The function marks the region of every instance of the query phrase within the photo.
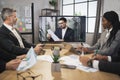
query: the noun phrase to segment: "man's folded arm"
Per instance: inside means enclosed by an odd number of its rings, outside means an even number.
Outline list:
[[[0,60],[0,73],[4,71],[6,67],[6,62],[1,59]]]
[[[99,64],[99,70],[112,73],[119,74],[120,74],[120,63],[116,62],[110,62],[104,61],[100,61]]]

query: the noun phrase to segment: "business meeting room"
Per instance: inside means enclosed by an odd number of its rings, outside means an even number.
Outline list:
[[[0,0],[0,80],[120,80],[120,22],[120,0]]]

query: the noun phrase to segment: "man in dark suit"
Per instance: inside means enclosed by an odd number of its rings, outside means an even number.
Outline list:
[[[21,61],[20,59],[15,59],[8,61],[10,62],[3,61],[5,60],[0,59],[0,73],[4,71],[5,70],[16,70],[16,69],[19,65]]]
[[[113,57],[108,56],[104,56],[97,54],[97,55],[93,57],[93,55],[91,59],[85,56],[80,56],[80,63],[81,61],[83,65],[86,66],[98,69],[101,71],[109,72],[110,73],[119,74],[120,76],[120,56],[111,56]]]
[[[56,36],[59,36],[57,37],[61,40],[59,41],[72,42],[74,41],[74,30],[73,30],[67,26],[67,22],[66,18],[62,18],[64,17],[60,18],[58,24],[59,24],[59,28],[57,28],[55,32]],[[47,36],[50,40],[51,36],[49,33]]]
[[[26,54],[31,46],[33,46],[36,53],[39,53],[40,52],[42,47],[41,48],[41,44],[36,45],[36,46],[25,41],[25,39],[23,39],[19,32],[14,28],[14,26],[16,23],[17,19],[16,14],[16,10],[15,10],[8,8],[3,8],[3,10],[1,12],[1,16],[2,18],[4,23],[3,24],[0,28],[0,48],[4,49],[6,51],[11,54],[13,54],[17,56],[19,55]]]
[[[8,53],[2,49],[0,47],[0,73],[4,71],[5,70],[15,70],[17,68],[21,61],[21,59],[25,58],[25,55],[16,56],[16,55]]]

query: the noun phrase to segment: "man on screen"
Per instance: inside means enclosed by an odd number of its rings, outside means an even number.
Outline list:
[[[60,27],[56,29],[55,33],[56,37],[57,35],[60,40],[61,41],[69,42],[73,42],[74,40],[74,30],[73,30],[67,26],[67,19],[63,17],[61,18],[60,18],[58,22],[59,26]],[[51,39],[51,35],[49,34],[47,34],[47,38],[50,40]]]

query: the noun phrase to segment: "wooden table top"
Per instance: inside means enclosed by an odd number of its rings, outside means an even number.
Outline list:
[[[77,69],[73,69],[61,68],[61,72],[51,72],[51,63],[46,61],[42,61],[38,60],[36,64],[30,69],[31,70],[27,72],[26,70],[26,72],[19,75],[18,76],[18,79],[17,77],[17,73],[19,72],[15,71],[7,70],[0,74],[0,80],[23,80],[23,79],[24,78],[26,78],[24,80],[116,80],[120,80],[120,76],[113,74],[100,71],[94,72],[85,72]],[[62,49],[61,53],[62,55],[63,57],[63,55],[68,53],[68,50],[66,49]],[[51,54],[52,51],[49,49],[44,49],[46,50],[45,55]],[[32,76],[33,77],[37,77],[35,79],[31,78],[31,77],[29,78],[25,77],[29,75],[28,74]],[[22,77],[20,75],[23,75],[23,77],[22,79]]]

